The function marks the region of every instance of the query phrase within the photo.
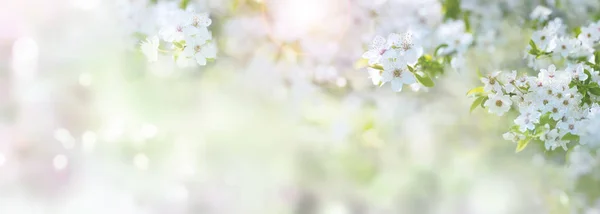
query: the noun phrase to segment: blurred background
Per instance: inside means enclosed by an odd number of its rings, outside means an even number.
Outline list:
[[[149,64],[139,49],[139,39],[131,34],[155,31],[161,10],[179,6],[178,1],[112,0],[0,0],[0,213],[15,214],[59,213],[64,214],[158,214],[211,213],[336,214],[422,213],[442,214],[569,213],[580,203],[572,181],[565,172],[564,158],[543,153],[543,145],[531,145],[523,152],[515,153],[516,145],[501,138],[512,121],[479,110],[469,113],[470,99],[464,93],[478,84],[476,69],[486,73],[502,69],[514,69],[526,64],[519,55],[526,46],[529,32],[522,32],[516,17],[529,13],[538,1],[463,1],[461,6],[486,15],[473,20],[479,27],[478,45],[465,54],[468,58],[462,70],[449,68],[444,76],[436,80],[436,88],[392,92],[387,85],[380,88],[373,85],[366,70],[355,65],[375,35],[412,30],[423,37],[423,46],[430,50],[443,40],[436,32],[444,23],[441,3],[436,0],[190,0],[187,7],[211,14],[213,39],[218,43],[218,58],[204,67],[180,69],[167,56]]]

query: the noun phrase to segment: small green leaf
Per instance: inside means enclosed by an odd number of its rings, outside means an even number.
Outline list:
[[[428,76],[432,77],[436,77],[444,73],[444,65],[442,65],[439,61],[433,60],[431,56],[429,55],[423,55],[423,56],[419,58],[418,63],[421,69],[419,69],[428,75]]]
[[[460,4],[461,6],[460,0],[444,0],[442,5],[442,9],[444,13],[444,20],[448,20],[452,19],[456,20],[459,19],[459,15],[461,14],[461,9]]]
[[[181,0],[180,4],[179,5],[180,8],[184,10],[186,9],[190,1],[191,0]]]
[[[173,44],[176,48],[180,49],[184,49],[185,45],[185,41],[181,41],[183,42],[173,42]]]
[[[490,98],[486,96],[485,96],[480,105],[482,108],[485,108],[484,103]]]
[[[416,73],[415,72],[415,76],[418,82],[427,87],[433,87],[435,85],[433,81],[430,77],[425,74],[422,76]]]
[[[516,153],[520,152],[525,149],[528,144],[531,140],[531,138],[530,137],[526,137],[528,138],[519,141],[515,151]]]
[[[463,14],[463,19],[465,26],[465,28],[466,32],[470,33],[472,32],[470,22],[469,15],[470,17],[470,12],[468,11],[464,11]]]
[[[531,50],[537,52],[539,51],[534,41],[532,40],[530,40],[529,43],[530,47],[531,45]]]
[[[370,67],[374,69],[380,70],[384,70],[382,66],[380,65],[371,65]]]
[[[597,95],[595,96],[600,96],[600,87],[592,87],[594,88],[589,88],[589,92],[592,94]]]
[[[587,77],[592,77],[592,76],[591,72],[587,69],[584,69],[584,73],[587,75],[589,76]],[[590,84],[590,83],[592,80],[592,78],[588,78],[583,82],[586,84]],[[592,68],[596,69],[594,66]]]
[[[577,27],[573,29],[573,31],[575,35],[576,38],[581,32],[581,27]]]
[[[479,106],[480,106],[482,102],[483,102],[485,98],[488,98],[485,96],[481,96],[476,99],[475,99],[470,108],[470,112],[471,112]]]
[[[514,125],[510,127],[509,131],[516,133],[521,133],[519,129],[519,126],[518,125]]]
[[[533,49],[528,52],[528,53],[532,55],[537,56],[538,55],[538,51]]]
[[[561,139],[567,141],[577,141],[575,142],[579,141],[580,137],[578,135],[574,135],[570,133],[568,133],[564,135]]]
[[[471,95],[479,93],[483,93],[484,92],[484,88],[482,85],[481,87],[477,87],[472,89],[468,91],[466,95],[468,96]]]
[[[538,123],[542,125],[545,124],[550,124],[556,121],[554,121],[554,120],[550,118],[550,114],[549,112],[545,114],[540,117],[540,122]]]

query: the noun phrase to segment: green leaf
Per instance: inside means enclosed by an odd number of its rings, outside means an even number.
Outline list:
[[[600,51],[595,51],[594,54],[594,60],[596,65],[600,65]]]
[[[575,142],[579,141],[580,137],[578,135],[574,135],[570,133],[565,134],[562,138],[562,140],[569,141],[577,141]]]
[[[519,126],[518,125],[514,125],[510,127],[509,131],[516,133],[521,133],[519,129]]]
[[[429,55],[424,55],[418,59],[418,65],[420,66],[421,70],[422,71],[431,77],[436,77],[444,73],[444,65],[437,61],[432,59],[433,58]]]
[[[483,108],[485,108],[484,103],[490,98],[486,96],[481,103],[480,107],[481,106]]]
[[[589,88],[589,92],[592,94],[597,95],[595,96],[600,96],[600,86],[599,88],[596,84],[596,87]]]
[[[416,73],[415,72],[415,76],[418,82],[427,87],[433,87],[435,85],[432,79],[426,74],[425,74],[422,76]]]
[[[476,99],[475,99],[470,108],[470,112],[471,112],[475,109],[482,104],[487,97],[488,96],[481,96]]]
[[[468,96],[471,95],[479,93],[483,93],[484,91],[484,87],[482,86],[478,87],[472,89],[468,91],[466,95]]]
[[[530,137],[526,137],[528,138],[519,141],[515,151],[516,153],[520,152],[525,149],[528,144],[531,140],[531,138]]]
[[[190,1],[191,0],[181,0],[180,4],[179,5],[180,8],[184,10],[186,9]]]
[[[532,50],[531,51],[539,52],[539,48],[538,50],[537,46],[533,40],[531,40],[529,41],[529,45],[530,45]]]
[[[174,42],[173,44],[176,48],[180,49],[184,49],[185,45],[185,43],[184,45],[185,41],[181,42]]]
[[[372,65],[369,67],[379,70],[384,70],[382,66],[380,65]]]
[[[470,22],[469,16],[470,18],[470,13],[469,11],[465,11],[464,13],[463,11],[463,19],[465,26],[465,28],[466,32],[470,33],[472,32]]]
[[[581,26],[577,27],[573,29],[573,32],[575,35],[576,38],[581,32],[581,27],[579,27]]]
[[[461,13],[460,0],[444,0],[443,2],[442,9],[444,13],[444,19],[447,20],[451,19],[458,20]]]
[[[534,135],[532,136],[537,137],[538,137],[542,136],[545,132],[546,128],[542,125],[537,125],[534,130]]]
[[[549,112],[545,114],[540,117],[540,119],[539,124],[542,125],[547,124],[551,124],[555,122],[551,117],[550,119],[550,114]]]

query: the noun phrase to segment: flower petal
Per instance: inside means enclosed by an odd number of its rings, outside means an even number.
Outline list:
[[[207,62],[205,57],[201,54],[196,54],[195,57],[196,62],[200,65],[202,66],[206,65]]]
[[[391,83],[392,90],[398,92],[402,91],[402,88],[403,84],[401,79],[397,78],[396,78],[392,80]]]
[[[217,49],[215,44],[213,43],[209,43],[205,45],[200,49],[200,53],[206,58],[210,58],[213,59],[216,57]]]

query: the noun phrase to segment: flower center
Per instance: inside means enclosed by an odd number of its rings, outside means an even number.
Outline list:
[[[200,45],[196,45],[194,48],[195,52],[199,52],[201,50],[201,46]]]
[[[401,75],[402,71],[397,69],[393,72],[394,77],[398,77],[397,78],[401,77]]]
[[[196,16],[193,17],[192,26],[197,27],[199,26],[199,22],[200,22],[199,18]]]
[[[575,129],[574,128],[574,125],[573,124],[569,124],[568,128],[571,130]]]
[[[496,106],[498,107],[502,107],[503,106],[503,102],[501,100],[497,100],[495,103]]]

